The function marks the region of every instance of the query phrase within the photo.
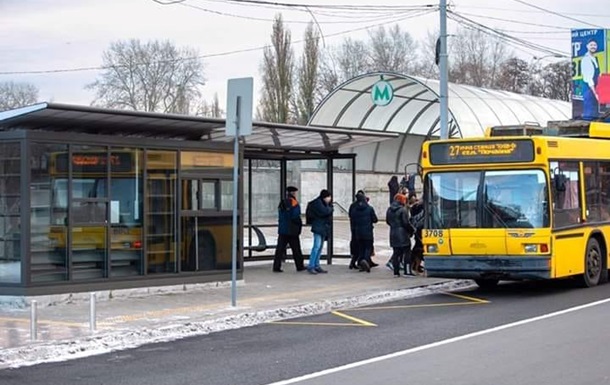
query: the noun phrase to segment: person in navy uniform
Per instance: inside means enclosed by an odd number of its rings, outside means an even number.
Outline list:
[[[296,197],[297,188],[289,185],[286,189],[286,197],[282,200],[278,206],[278,239],[274,257],[273,271],[278,273],[283,272],[281,266],[282,260],[286,252],[287,245],[290,245],[297,272],[305,270],[300,242],[300,236],[302,228],[301,210],[300,205]]]

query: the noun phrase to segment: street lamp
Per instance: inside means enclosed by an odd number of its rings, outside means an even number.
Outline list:
[[[559,59],[564,58],[564,56],[559,54],[549,54],[539,57],[533,56],[532,61],[530,73],[531,71],[531,74],[528,86],[528,92],[531,96],[532,92],[532,88],[534,80],[534,76],[533,76],[540,61],[547,58],[554,58]]]

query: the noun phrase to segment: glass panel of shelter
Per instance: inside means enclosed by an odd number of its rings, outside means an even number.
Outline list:
[[[0,144],[0,282],[5,283],[21,283],[21,268],[22,256],[20,244],[21,234],[21,194],[20,190],[21,174],[20,159],[21,161],[21,145],[18,141],[13,143],[4,143]]]
[[[182,193],[181,202],[181,271],[195,271],[229,269],[231,265],[233,183],[232,178],[233,160],[230,154],[198,151],[200,152],[182,151],[181,156],[181,168],[182,174],[181,189]]]
[[[30,242],[30,265],[32,282],[68,281],[68,183],[69,172],[67,164],[68,145],[45,143],[30,143],[30,197],[31,201],[30,210],[30,229],[31,233]]]

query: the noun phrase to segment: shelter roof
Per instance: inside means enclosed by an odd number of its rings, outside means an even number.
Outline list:
[[[226,143],[232,142],[232,138],[225,135],[226,119],[221,119],[186,115],[107,109],[94,107],[51,103],[42,103],[0,113],[0,130],[22,129],[136,137],[157,138],[175,140],[208,140]],[[364,130],[356,132],[352,130],[319,125],[314,127],[254,121],[252,134],[244,138],[246,150],[273,149],[288,151],[303,151],[324,153],[335,152],[341,149],[359,146],[395,138],[397,134]]]

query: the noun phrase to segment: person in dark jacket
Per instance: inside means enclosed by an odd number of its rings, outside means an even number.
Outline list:
[[[388,183],[389,195],[389,205],[391,205],[394,200],[395,195],[399,192],[400,189],[400,185],[398,181],[398,177],[393,175]]]
[[[312,206],[313,216],[311,224],[311,230],[313,234],[313,244],[307,269],[309,273],[313,274],[324,273],[328,272],[320,267],[320,257],[324,242],[330,234],[332,226],[332,221],[333,207],[331,202],[332,198],[331,193],[327,190],[323,188],[317,198],[313,201]]]
[[[352,239],[355,244],[355,250],[356,258],[352,257],[352,261],[350,266],[355,267],[356,263],[360,268],[360,270],[369,272],[372,264],[371,258],[373,239],[374,241],[373,225],[379,221],[372,206],[369,205],[364,193],[361,189],[356,195],[356,201],[350,205],[349,212],[350,224]]]
[[[401,261],[404,265],[404,272],[405,276],[409,275],[413,275],[411,269],[410,253],[411,247],[410,238],[414,232],[409,220],[409,213],[406,208],[407,198],[402,194],[397,194],[391,206],[387,209],[386,216],[386,222],[390,227],[390,245],[393,249],[392,259],[393,271],[395,277],[400,277],[400,267]]]
[[[297,272],[305,269],[304,265],[299,236],[300,236],[302,227],[301,210],[299,203],[296,197],[297,188],[289,185],[286,189],[286,198],[282,200],[278,206],[278,239],[274,257],[273,272],[284,272],[281,268],[281,263],[286,251],[287,245],[290,245]]]

